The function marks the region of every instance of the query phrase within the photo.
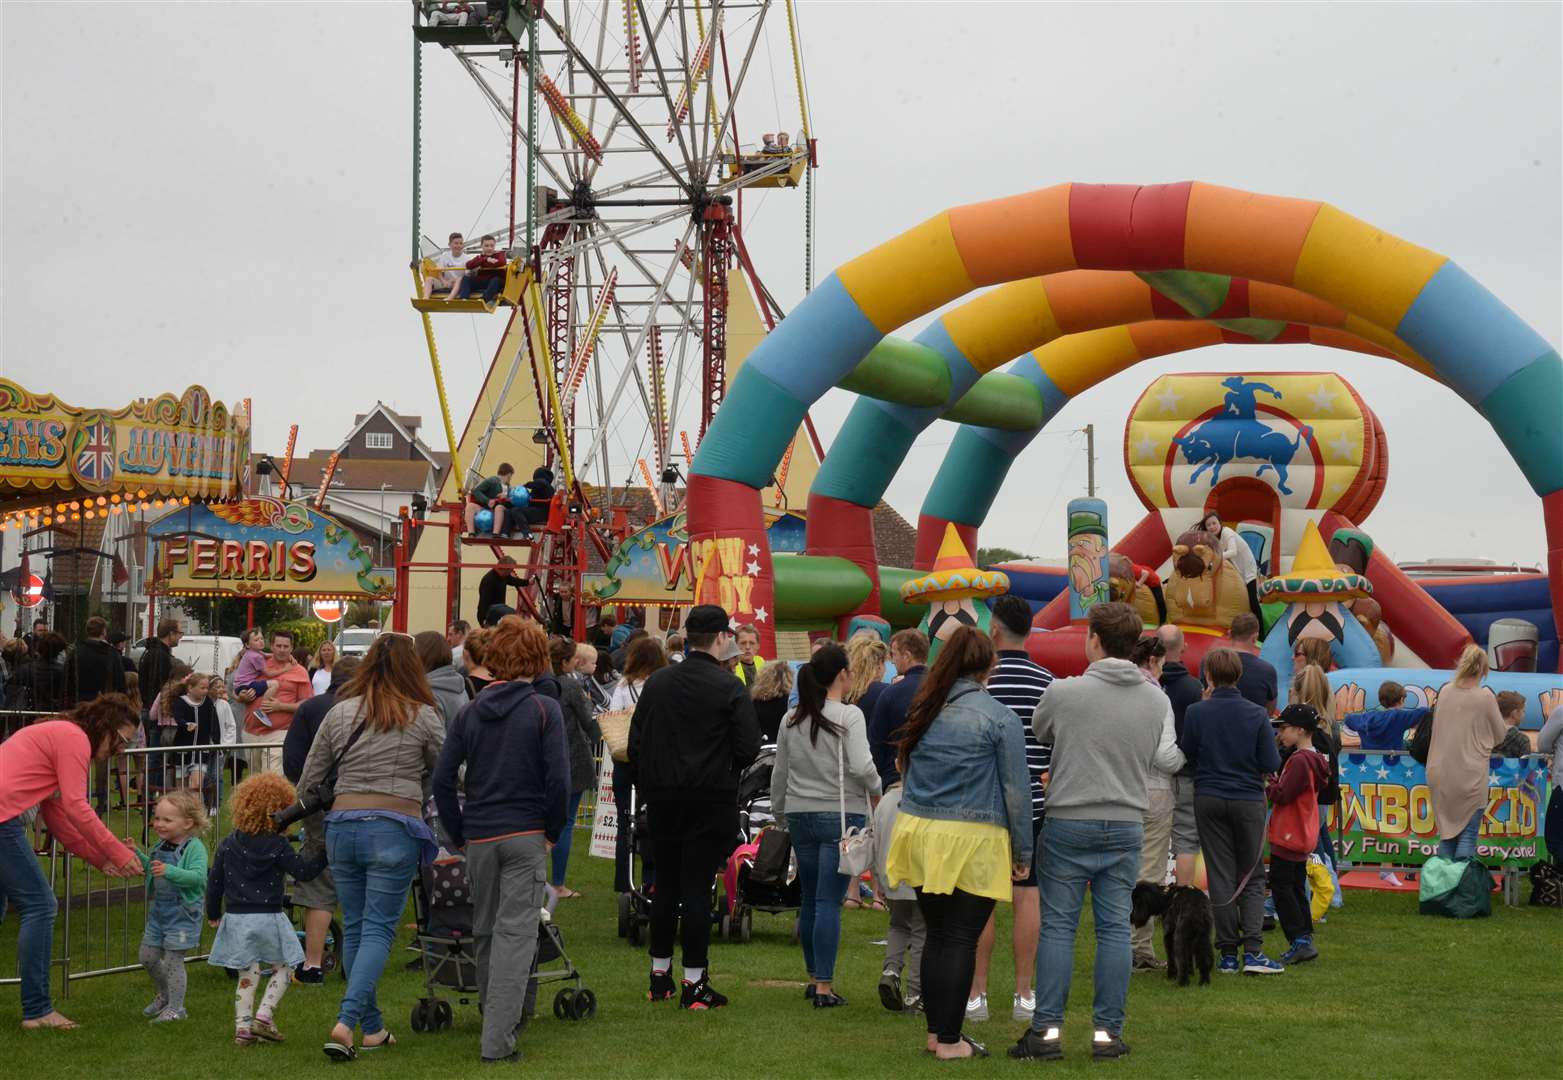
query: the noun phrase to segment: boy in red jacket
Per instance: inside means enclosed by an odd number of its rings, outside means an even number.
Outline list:
[[[484,235],[480,242],[480,253],[467,261],[466,266],[469,272],[463,278],[457,290],[457,299],[468,299],[475,290],[481,289],[483,302],[492,309],[496,302],[505,280],[506,257],[497,252],[495,238],[491,235]]]
[[[1305,890],[1307,862],[1317,843],[1320,824],[1318,793],[1329,781],[1329,759],[1312,748],[1312,736],[1319,726],[1319,717],[1312,705],[1294,704],[1284,709],[1276,720],[1277,740],[1285,759],[1281,772],[1266,785],[1272,811],[1267,835],[1270,846],[1269,882],[1278,918],[1291,947],[1279,959],[1285,965],[1316,959],[1318,954],[1312,942],[1313,931],[1310,908]]]

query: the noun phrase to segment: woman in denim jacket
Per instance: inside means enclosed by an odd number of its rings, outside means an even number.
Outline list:
[[[995,657],[990,638],[974,628],[962,627],[946,642],[913,701],[899,741],[899,766],[904,778],[904,792],[886,865],[891,887],[903,883],[914,886],[928,929],[921,977],[929,1035],[927,1048],[942,1059],[988,1055],[984,1047],[960,1033],[973,975],[977,941],[997,901],[1011,900],[1011,882],[1025,876],[1033,855],[1032,813],[1023,731],[1013,711],[995,701],[984,688]]]

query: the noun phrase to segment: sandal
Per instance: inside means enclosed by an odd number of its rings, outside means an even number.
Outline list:
[[[236,1028],[234,1039],[235,1044],[239,1046],[248,1046],[257,1043],[257,1038],[249,1028]]]
[[[346,1063],[355,1061],[358,1055],[353,1046],[343,1044],[329,1038],[323,1045],[323,1051],[333,1062]]]
[[[285,1041],[283,1034],[276,1027],[273,1021],[258,1016],[253,1019],[250,1030],[253,1037],[272,1042],[280,1043]]]
[[[864,906],[859,899],[849,897],[844,900],[843,904],[844,908],[856,910],[860,909]]]
[[[396,1039],[388,1030],[384,1032],[384,1036],[380,1041],[372,1043],[365,1040],[361,1042],[360,1050],[364,1052],[375,1051],[391,1046],[396,1046]]]
[[[558,886],[555,891],[558,899],[563,900],[580,898],[584,895],[582,893],[564,886]]]
[[[866,909],[884,912],[889,910],[885,902],[876,898],[863,907]]]

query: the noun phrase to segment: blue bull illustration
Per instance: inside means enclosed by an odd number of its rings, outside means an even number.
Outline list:
[[[1209,483],[1213,488],[1219,481],[1222,467],[1230,462],[1256,460],[1262,462],[1254,475],[1259,476],[1272,467],[1276,471],[1278,491],[1282,494],[1293,494],[1287,485],[1287,471],[1297,451],[1312,432],[1310,427],[1302,426],[1294,440],[1254,419],[1217,416],[1206,421],[1183,437],[1173,437],[1171,441],[1181,447],[1187,463],[1197,466],[1189,482],[1197,482],[1206,469],[1214,468]]]

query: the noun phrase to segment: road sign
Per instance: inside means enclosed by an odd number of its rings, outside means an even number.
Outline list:
[[[44,582],[37,575],[29,574],[19,583],[16,595],[20,606],[24,608],[33,608],[42,603],[43,599]]]
[[[328,624],[336,623],[342,619],[344,612],[344,605],[339,601],[327,600],[313,602],[313,611],[316,617]]]

